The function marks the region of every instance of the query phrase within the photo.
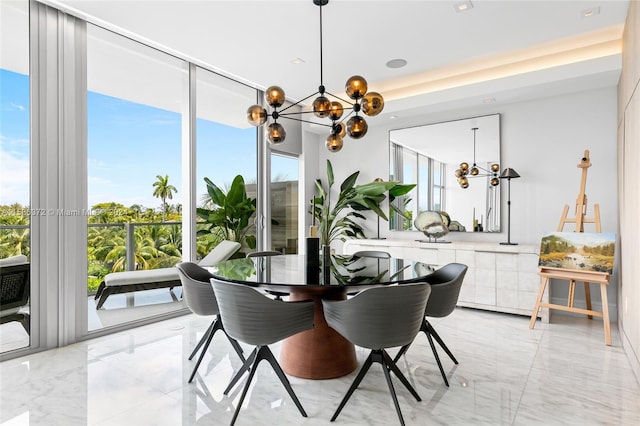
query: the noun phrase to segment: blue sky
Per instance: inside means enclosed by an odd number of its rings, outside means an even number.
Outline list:
[[[100,202],[118,202],[127,206],[138,204],[148,207],[158,208],[162,202],[153,196],[153,183],[158,175],[169,175],[169,182],[179,190],[168,203],[174,204],[181,203],[183,193],[181,178],[181,118],[180,114],[90,92],[87,99],[88,111],[88,207]],[[0,206],[17,202],[24,205],[28,204],[29,171],[29,112],[28,77],[0,69],[0,108]],[[246,182],[256,182],[256,165],[255,128],[239,129],[205,120],[197,120],[197,199],[206,192],[203,176],[208,177],[221,187],[226,187],[237,174],[242,174]],[[297,180],[297,168],[288,167],[283,174]],[[293,162],[279,162],[274,159],[274,166],[281,170]]]

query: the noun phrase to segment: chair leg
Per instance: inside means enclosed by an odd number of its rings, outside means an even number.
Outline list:
[[[268,346],[259,346],[251,353],[250,360],[255,355],[255,360],[253,364],[250,368],[249,377],[244,387],[233,417],[231,422],[231,426],[234,425],[245,398],[258,365],[261,360],[267,360],[271,365],[282,383],[303,416],[308,417],[292,388],[288,380]]]
[[[441,338],[436,331],[431,325],[428,321],[425,321],[427,325],[427,330],[433,337],[447,354],[456,365],[459,364],[457,360]]]
[[[344,407],[351,396],[356,389],[371,366],[373,361],[373,350],[367,358],[355,379],[353,383],[350,387],[347,392],[337,409],[330,421],[332,422],[336,420],[341,411]]]
[[[449,383],[448,381],[440,360],[437,350],[433,342],[433,340],[430,333],[427,333],[427,337],[438,366],[446,386],[449,387]]]
[[[382,350],[382,355],[384,362],[385,367],[393,371],[394,373],[416,399],[417,401],[421,401],[421,399],[414,387],[410,384],[406,377],[405,377],[397,366],[395,362],[391,359],[388,353],[384,350]]]
[[[401,356],[405,354],[412,342],[402,347],[393,360],[394,363],[397,363]],[[421,325],[420,330],[417,332],[423,332],[428,335],[428,324],[425,318]]]
[[[385,362],[381,360],[382,367],[384,375],[388,385],[392,398],[394,405],[400,421],[401,426],[405,426],[405,425],[399,404],[397,397],[391,378],[389,371]]]
[[[210,325],[206,331],[205,333],[197,344],[188,358],[188,360],[192,360],[198,351],[202,346],[207,339],[209,335],[213,330],[215,323],[218,319],[214,319],[214,320]]]
[[[187,383],[191,383],[204,356],[206,352],[215,333],[215,326],[214,328],[207,338],[206,342],[205,342],[200,355],[198,359],[190,377]]]
[[[249,375],[244,387],[239,401],[231,421],[230,426],[234,425],[242,406],[243,402],[245,398],[256,370],[257,365],[259,361],[256,356],[256,360],[253,366],[249,371]]]
[[[392,362],[397,363],[401,356],[405,354],[409,347],[411,343],[410,343],[401,347],[401,348],[394,358]]]
[[[251,366],[254,362],[257,352],[257,347],[251,353],[248,359],[244,363],[240,369],[232,379],[227,387],[222,394],[227,395],[246,371],[249,371]]]
[[[271,351],[268,346],[262,346],[259,350],[256,359],[256,366],[258,361],[263,358],[269,362],[279,378],[281,382],[291,397],[303,417],[307,417],[307,415],[299,400],[295,394],[287,377]]]

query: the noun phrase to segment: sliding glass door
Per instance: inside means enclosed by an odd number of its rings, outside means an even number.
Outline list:
[[[30,118],[29,61],[29,1],[0,1],[0,281],[0,352],[6,352],[17,349],[28,347],[31,341],[30,266],[31,257],[30,242],[30,219],[33,212],[30,208],[30,168],[29,164],[30,138],[29,122]]]
[[[182,193],[181,180],[182,96],[188,73],[184,62],[171,56],[96,26],[87,25],[87,87],[88,203],[87,207],[88,235],[88,271],[87,286],[89,331],[166,313],[184,308],[179,286],[173,289],[164,288],[110,295],[98,310],[94,297],[105,277],[109,273],[133,270],[148,270],[172,267],[182,259]]]

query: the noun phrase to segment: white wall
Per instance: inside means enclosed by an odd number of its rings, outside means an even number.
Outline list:
[[[600,204],[602,232],[618,232],[617,189],[617,159],[616,136],[617,96],[615,87],[596,90],[520,103],[490,106],[481,105],[475,110],[457,111],[391,122],[388,126],[378,125],[376,116],[368,119],[369,125],[376,124],[362,140],[354,140],[346,137],[344,147],[339,153],[330,153],[324,147],[324,135],[318,137],[318,144],[315,148],[310,137],[305,143],[305,150],[318,149],[319,174],[325,180],[325,160],[329,157],[334,167],[337,189],[344,178],[356,170],[361,170],[358,183],[366,183],[378,177],[388,177],[388,130],[494,113],[501,113],[501,168],[512,167],[523,177],[512,181],[511,241],[523,244],[538,244],[543,233],[556,230],[565,204],[570,205],[569,216],[573,216],[576,199],[580,189],[581,171],[577,166],[583,155],[585,149],[589,149],[592,166],[588,171],[586,191],[588,202],[588,217],[593,217],[593,203]],[[502,182],[502,234],[452,233],[446,237],[452,240],[506,242],[506,210],[507,188]],[[392,232],[384,230],[382,236],[397,239],[410,239],[425,238],[420,232]],[[615,271],[608,295],[612,319],[615,319],[615,309],[617,275]],[[552,289],[552,298],[567,298],[562,285]],[[372,215],[367,234],[375,237],[376,222]],[[586,224],[585,232],[595,232],[593,225]],[[577,302],[584,297],[580,288],[576,293]],[[599,309],[599,299],[593,295],[594,307]],[[564,230],[573,232],[573,227],[567,225]],[[306,176],[313,180],[317,176]]]

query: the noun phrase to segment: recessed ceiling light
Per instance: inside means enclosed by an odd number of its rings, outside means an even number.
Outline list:
[[[407,61],[403,59],[392,59],[394,60],[389,60],[386,64],[387,67],[392,68],[401,68],[407,65]]]
[[[461,2],[454,4],[454,9],[455,7],[456,12],[463,12],[473,8],[471,1],[464,1],[462,2]]]
[[[592,7],[594,8],[585,9],[581,11],[581,18],[585,18],[600,14],[600,8],[598,7]]]
[[[396,115],[392,115],[388,118],[390,119],[394,120],[392,119],[397,119],[398,117]]]
[[[301,64],[306,62],[302,59],[300,58],[296,58],[292,60],[291,59],[291,63],[296,64]]]
[[[496,99],[492,97],[490,98],[486,98],[482,100],[484,101],[481,101],[485,104],[489,104],[497,102],[496,101]]]

